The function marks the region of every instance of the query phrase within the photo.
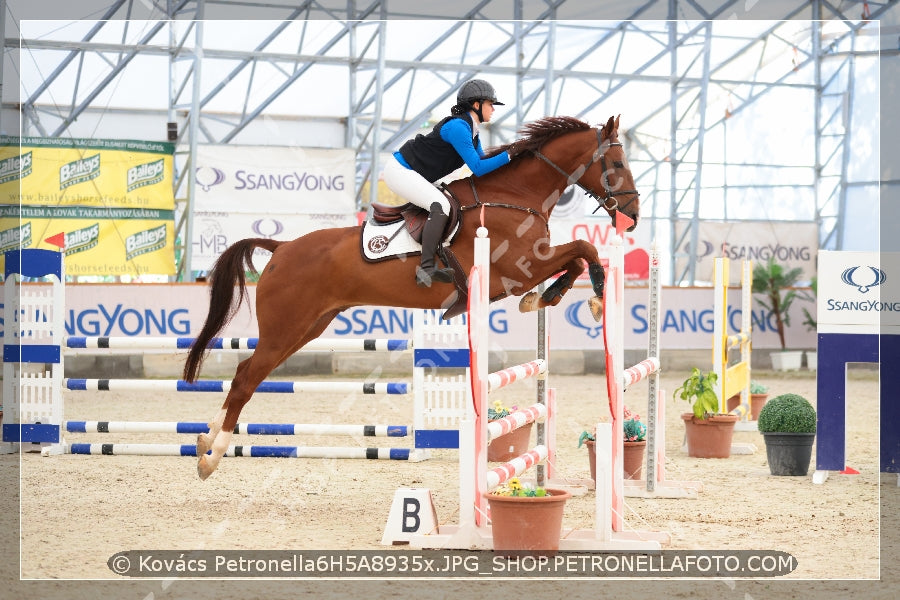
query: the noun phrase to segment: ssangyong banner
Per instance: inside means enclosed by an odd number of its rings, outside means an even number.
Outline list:
[[[64,233],[67,275],[171,275],[175,273],[174,240],[173,145],[169,143],[131,140],[32,138],[3,137],[0,141],[0,246],[0,252],[19,247],[57,249],[43,240]],[[0,269],[4,259],[0,253]]]
[[[200,145],[197,149],[195,174],[197,187],[194,202],[194,211],[228,213],[266,216],[274,214],[352,214],[356,209],[354,190],[355,155],[354,150],[263,146],[217,145]]]
[[[819,331],[823,333],[877,333],[900,328],[900,253],[855,252],[851,251],[819,251],[819,271],[817,293]]]
[[[810,280],[816,273],[816,255],[818,248],[818,231],[816,223],[758,222],[741,222],[725,223],[702,221],[699,225],[697,249],[691,250],[689,237],[679,250],[696,255],[696,281],[711,282],[713,278],[713,258],[726,257],[734,261],[751,260],[754,264],[767,262],[771,258],[786,269],[803,268],[803,280]],[[676,237],[680,240],[691,221],[682,220],[675,223]],[[733,266],[730,271],[731,284],[740,285],[740,268]],[[687,257],[676,258],[676,270],[682,273],[687,267]]]
[[[197,149],[196,186],[193,215],[191,268],[198,271],[208,271],[224,249],[238,240],[251,237],[289,240],[321,228],[352,226],[357,223],[354,190],[355,155],[352,150],[262,146],[202,145]],[[268,262],[269,252],[259,250],[254,263],[259,269]]]
[[[65,325],[67,335],[88,336],[195,336],[201,329],[208,310],[208,287],[200,284],[83,284],[67,286]],[[667,288],[662,293],[661,347],[665,350],[680,349],[711,349],[714,329],[713,289],[709,288]],[[560,305],[547,311],[553,349],[591,350],[603,348],[603,326],[593,320],[585,300],[592,294],[587,287],[577,286],[568,292]],[[411,338],[416,310],[384,307],[354,307],[341,312],[321,337],[350,339],[371,338]],[[489,323],[493,348],[507,351],[535,349],[536,345],[536,313],[521,314],[518,310],[518,297],[491,304]],[[626,287],[625,346],[629,349],[646,348],[648,327],[647,287]],[[755,303],[752,313],[755,348],[780,348],[774,317]],[[255,316],[255,285],[248,286],[249,306],[245,303],[222,334],[231,337],[253,337],[257,335]],[[815,332],[808,331],[798,318],[793,318],[787,332],[793,348],[815,348]],[[727,318],[729,332],[737,333],[741,321],[741,309],[730,305]],[[814,313],[813,303],[800,303]]]

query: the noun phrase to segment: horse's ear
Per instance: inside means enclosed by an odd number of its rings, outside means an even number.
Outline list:
[[[612,136],[617,127],[617,121],[614,117],[610,117],[607,123],[603,129],[604,137],[608,138]]]
[[[620,114],[616,116],[614,124],[615,130],[618,131],[620,122],[620,118],[621,116]]]

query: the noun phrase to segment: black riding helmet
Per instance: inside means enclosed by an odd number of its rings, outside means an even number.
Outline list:
[[[470,103],[477,101],[489,100],[496,105],[504,105],[504,103],[498,101],[493,86],[485,80],[477,79],[472,79],[463,84],[459,90],[457,96],[457,104]]]
[[[495,91],[492,85],[485,80],[477,79],[473,79],[464,83],[460,88],[457,95],[457,106],[469,109],[474,109],[473,104],[475,102],[491,101],[495,105],[503,105],[505,104],[497,100]],[[484,120],[480,105],[476,113],[481,121],[485,121]]]

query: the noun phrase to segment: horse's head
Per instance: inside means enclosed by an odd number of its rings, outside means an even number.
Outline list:
[[[549,214],[565,187],[574,183],[595,199],[610,215],[615,226],[617,214],[625,214],[634,222],[626,229],[631,232],[637,224],[639,213],[639,196],[618,135],[619,119],[611,117],[605,126],[595,129],[586,123],[572,117],[547,117],[525,125],[520,132],[526,136],[511,145],[501,147],[494,152],[507,151],[515,156],[532,155],[552,168],[561,178],[552,176],[547,179],[546,170],[530,173],[526,171],[515,171],[516,185],[523,189],[533,190],[537,184],[535,177],[545,178],[551,186],[550,194],[543,198],[542,211]],[[578,138],[568,138],[568,134],[576,134]]]
[[[639,195],[621,143],[618,138],[619,117],[610,117],[607,123],[597,130],[598,147],[594,154],[590,165],[579,182],[598,203],[611,217],[615,226],[617,214],[622,213],[634,222],[626,231],[631,231],[636,227],[639,217]]]

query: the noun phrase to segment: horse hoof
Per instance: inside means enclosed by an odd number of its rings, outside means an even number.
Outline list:
[[[196,447],[197,447],[196,454],[199,457],[203,456],[210,450],[211,446],[211,441],[205,433],[198,435]]]
[[[594,297],[589,298],[588,302],[591,313],[594,318],[596,322],[602,322],[603,313],[602,315],[603,306],[602,299],[596,296],[592,296]]]
[[[538,302],[539,304],[539,297],[537,293],[532,291],[524,294],[519,304],[519,308],[520,312],[525,313],[535,311],[539,309]]]
[[[215,469],[210,467],[206,459],[205,455],[199,459],[197,467],[198,476],[199,476],[201,480],[206,480],[212,473]]]

